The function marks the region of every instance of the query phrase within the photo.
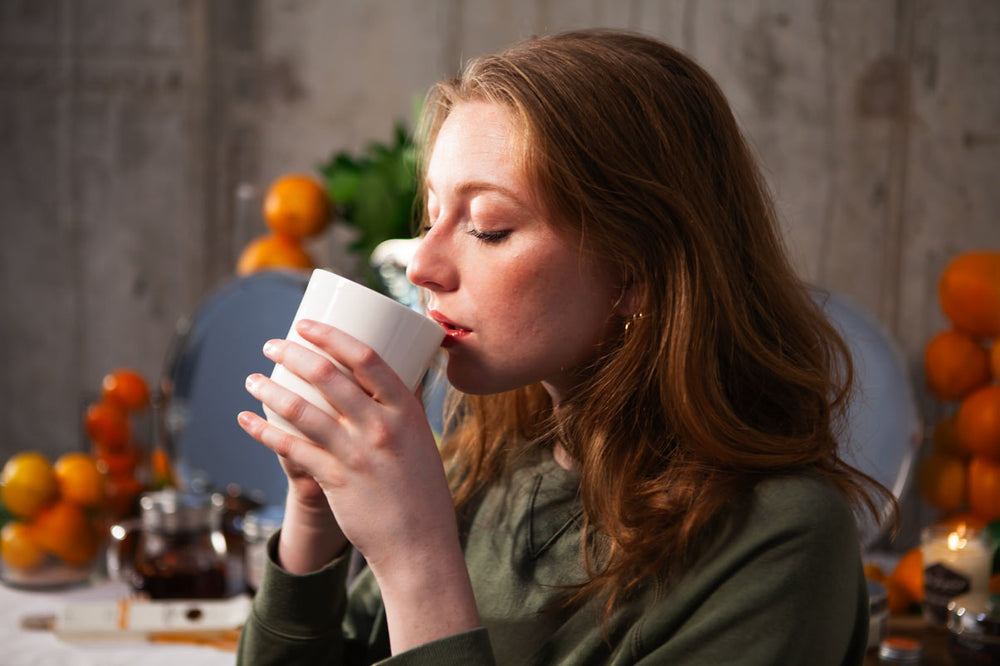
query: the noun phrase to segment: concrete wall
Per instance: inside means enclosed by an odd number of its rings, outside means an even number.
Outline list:
[[[934,293],[937,277],[951,255],[977,247],[1000,247],[1000,187],[1000,4],[992,0],[704,0],[577,0],[0,0],[0,275],[5,290],[0,303],[0,459],[27,447],[55,453],[81,446],[79,407],[108,369],[127,364],[156,377],[176,321],[230,275],[240,246],[264,227],[253,208],[239,207],[238,184],[263,185],[287,170],[310,170],[333,152],[388,138],[393,121],[410,117],[411,101],[433,81],[456,71],[463,59],[528,35],[584,26],[621,26],[654,35],[687,50],[718,78],[757,148],[774,189],[795,263],[807,278],[850,298],[873,313],[900,343],[914,378],[924,414],[932,420],[941,408],[923,390],[920,361],[923,344],[945,324]],[[325,263],[349,272],[355,260],[343,254],[343,231],[330,233],[312,248]]]

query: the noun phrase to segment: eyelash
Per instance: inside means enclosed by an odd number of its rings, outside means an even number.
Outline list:
[[[467,233],[477,239],[486,243],[499,243],[510,235],[511,230],[482,231],[472,228],[467,231]],[[424,236],[431,231],[432,225],[424,225],[420,230],[420,237]]]
[[[468,231],[469,234],[477,239],[486,243],[499,243],[510,235],[510,230],[485,231],[481,231],[471,227]]]

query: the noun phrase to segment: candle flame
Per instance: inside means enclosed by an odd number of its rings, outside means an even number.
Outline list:
[[[950,533],[947,538],[947,544],[949,549],[953,551],[964,549],[968,542],[964,534],[966,530],[962,529],[958,531]]]

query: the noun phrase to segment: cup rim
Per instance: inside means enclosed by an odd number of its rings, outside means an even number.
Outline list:
[[[418,318],[424,323],[440,330],[440,325],[425,314],[403,304],[385,294],[331,270],[322,268],[314,268],[306,288],[307,292],[314,279],[319,280],[332,281],[370,297],[375,297],[375,300],[401,313],[406,312],[408,317]]]

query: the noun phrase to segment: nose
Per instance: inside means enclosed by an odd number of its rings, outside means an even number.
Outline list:
[[[430,229],[421,240],[414,253],[408,265],[406,273],[408,279],[416,286],[427,289],[433,292],[449,291],[456,288],[458,283],[458,270],[452,252],[447,251],[447,237],[438,229],[443,229],[444,225],[439,224]]]

